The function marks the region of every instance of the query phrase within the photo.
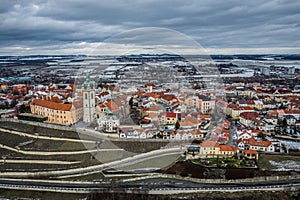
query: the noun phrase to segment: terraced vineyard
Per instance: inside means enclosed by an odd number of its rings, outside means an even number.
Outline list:
[[[67,131],[52,129],[21,123],[6,122],[0,121],[0,157],[0,172],[37,172],[81,168],[101,164],[101,159],[97,159],[104,156],[110,159],[115,160],[139,153],[151,151],[157,149],[159,149],[168,143],[164,141],[151,142],[133,141],[122,141],[117,139],[114,141],[104,140],[100,137],[92,136],[88,135],[79,137],[78,133],[74,131]]]
[[[99,164],[101,163],[98,160],[93,158],[92,154],[88,151],[76,132],[72,131],[65,131],[52,129],[19,123],[7,122],[0,121],[0,153],[1,157],[0,172],[35,172],[57,170],[76,168]],[[90,147],[95,150],[97,148],[96,144],[97,138],[90,137]]]

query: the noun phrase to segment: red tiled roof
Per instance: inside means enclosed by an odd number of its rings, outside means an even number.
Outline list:
[[[116,103],[111,100],[107,100],[105,103],[105,104],[109,109],[111,112],[117,112],[119,109],[119,107],[115,104]]]
[[[136,92],[136,94],[139,98],[140,97],[144,95],[144,92]]]
[[[241,117],[247,120],[251,120],[255,119],[259,117],[259,114],[256,112],[244,112],[240,114],[240,118]]]
[[[183,127],[188,126],[192,126],[195,124],[190,121],[184,120],[186,121],[180,122],[180,126]]]
[[[246,154],[253,154],[251,155],[256,154],[257,154],[259,153],[255,150],[244,150],[243,153]]]
[[[253,108],[249,106],[244,106],[240,108],[243,110],[253,110]]]
[[[248,105],[254,105],[254,103],[255,105],[254,100],[248,100],[246,101]]]
[[[154,92],[148,93],[140,92],[135,93],[139,96],[151,97],[156,98],[161,98],[163,96],[163,92]]]
[[[195,124],[199,124],[200,122],[201,121],[196,118],[192,116],[186,116],[185,119],[185,121],[189,121]]]
[[[234,151],[237,149],[235,147],[227,145],[220,145],[220,150],[223,151]]]
[[[236,88],[238,86],[230,86],[225,89],[227,90],[232,90]]]
[[[258,141],[260,140],[256,141],[253,137],[249,139],[239,139],[237,143],[238,143],[242,142],[250,145],[253,146],[267,147],[271,145],[272,143],[268,140],[262,141]]]
[[[251,136],[251,137],[253,136],[249,133],[247,132],[243,132],[239,134],[239,138],[240,137],[245,134]]]
[[[191,134],[196,135],[203,135],[203,134],[200,130],[196,129],[195,128],[192,132],[191,130]]]
[[[39,99],[34,99],[33,101],[33,105],[35,105],[51,109],[58,110],[66,111],[70,111],[72,107],[72,104],[63,104],[50,101]]]
[[[236,104],[228,104],[228,108],[237,108],[240,107]]]
[[[200,114],[198,115],[200,119],[210,119],[211,115],[209,114]]]
[[[218,142],[210,140],[205,140],[207,141],[203,141],[200,145],[202,147],[219,147],[220,146]]]
[[[51,101],[57,103],[61,103],[61,100],[58,98],[60,97],[54,96],[51,98]]]
[[[153,83],[149,82],[147,84],[148,88],[150,86],[154,86]]]
[[[75,101],[72,103],[75,108],[82,108],[83,107],[83,103],[82,99],[80,100]]]
[[[104,105],[101,103],[97,105],[101,108],[105,108],[105,105]]]
[[[168,101],[170,101],[174,99],[176,99],[176,97],[172,94],[167,94],[163,96],[162,97],[162,98]]]
[[[287,114],[300,114],[300,110],[284,110],[284,113]]]
[[[168,112],[170,113],[166,113],[166,117],[171,118],[176,118],[177,114],[176,116],[176,113],[172,113]]]
[[[262,130],[251,130],[252,133],[257,133],[264,132]]]

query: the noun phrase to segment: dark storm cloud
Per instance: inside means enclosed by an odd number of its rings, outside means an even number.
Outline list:
[[[59,43],[63,49],[66,44],[85,42],[97,42],[102,41],[115,34],[132,29],[142,27],[159,27],[170,28],[188,35],[196,40],[206,48],[255,48],[300,47],[299,32],[300,2],[292,0],[281,1],[277,0],[262,1],[258,0],[249,1],[229,0],[204,1],[194,0],[187,1],[177,0],[127,0],[122,1],[110,0],[50,0],[46,1],[38,0],[19,1],[5,0],[0,3],[0,46],[2,50],[12,46],[18,46],[38,49],[39,45],[43,49],[48,45],[59,49]],[[152,41],[159,41],[163,39],[163,35],[153,34]],[[138,39],[142,41],[142,36]]]

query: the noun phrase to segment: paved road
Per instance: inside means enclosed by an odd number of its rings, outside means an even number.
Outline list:
[[[50,191],[56,192],[79,193],[84,193],[105,191],[108,192],[117,191],[126,192],[130,191],[141,192],[147,192],[151,194],[170,194],[194,192],[229,191],[229,192],[236,191],[262,191],[295,190],[299,190],[300,186],[300,180],[279,182],[274,182],[243,184],[202,184],[172,179],[150,179],[138,182],[126,183],[120,183],[111,181],[105,182],[87,182],[83,183],[77,182],[44,181],[34,180],[24,180],[24,181],[8,179],[0,179],[0,188],[20,190]]]
[[[236,133],[237,129],[235,125],[233,125],[230,127],[230,131],[229,134],[230,134],[228,143],[227,144],[232,146],[236,146],[236,140],[233,140],[233,137]]]

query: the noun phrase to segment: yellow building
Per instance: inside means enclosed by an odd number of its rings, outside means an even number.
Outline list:
[[[220,144],[217,142],[211,140],[207,140],[203,142],[200,145],[200,153],[199,151],[200,156],[204,156],[209,157],[219,155],[220,148]]]
[[[254,109],[249,106],[245,106],[241,107],[235,104],[231,104],[227,107],[226,114],[231,116],[234,120],[238,120],[240,116],[241,113],[245,112],[249,112],[254,111],[252,110]]]
[[[226,145],[220,145],[220,149],[219,154],[220,152],[219,156],[224,157],[230,157],[234,156],[238,151],[238,148],[232,146]]]
[[[47,122],[49,122],[64,125],[71,125],[77,122],[82,118],[83,114],[83,112],[82,103],[78,102],[66,104],[54,102],[52,101],[41,99],[34,99],[31,105],[30,104],[31,112],[34,114],[41,115],[39,116],[47,117]]]
[[[175,113],[166,113],[165,119],[165,123],[168,124],[176,124],[177,120],[178,122],[177,114]]]
[[[258,152],[255,150],[244,150],[243,153],[243,155],[249,159],[253,159],[258,160]]]
[[[238,149],[238,148],[232,146],[226,145],[220,145],[218,142],[210,140],[206,140],[200,144],[200,152],[199,150],[200,157],[231,157],[235,155],[237,153]]]

